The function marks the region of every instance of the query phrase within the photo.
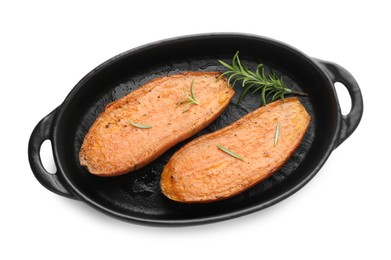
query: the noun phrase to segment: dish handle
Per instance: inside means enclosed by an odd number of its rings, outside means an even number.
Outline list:
[[[355,130],[359,124],[361,120],[363,113],[363,98],[359,86],[357,82],[351,74],[351,73],[341,66],[335,63],[327,61],[317,59],[318,61],[327,72],[331,79],[334,84],[338,82],[342,83],[347,89],[351,98],[352,104],[350,112],[346,115],[341,115],[342,120],[341,125],[340,135],[335,147],[336,148],[350,136]]]
[[[46,171],[42,163],[40,155],[40,150],[42,143],[46,140],[51,140],[51,129],[53,120],[55,115],[58,108],[57,108],[45,117],[37,124],[32,133],[29,141],[28,150],[28,155],[30,166],[37,180],[46,188],[51,191],[55,193],[69,198],[76,199],[75,195],[72,194],[66,187],[62,180],[58,176],[57,172],[53,174]]]

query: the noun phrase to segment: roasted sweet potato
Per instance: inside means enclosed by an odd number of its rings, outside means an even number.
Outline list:
[[[244,191],[265,179],[279,169],[289,158],[301,142],[309,125],[310,116],[297,98],[286,98],[285,102],[277,101],[255,110],[237,121],[226,127],[210,134],[202,136],[188,143],[173,155],[165,167],[161,177],[161,188],[164,195],[175,201],[189,203],[212,202],[230,197]]]
[[[155,79],[120,99],[108,105],[101,115],[97,118],[85,137],[79,155],[80,164],[86,166],[90,173],[101,176],[113,176],[128,173],[140,168],[152,161],[175,144],[188,138],[202,129],[218,117],[229,103],[234,93],[233,89],[228,85],[225,79],[216,81],[219,72],[188,72]],[[190,101],[194,96],[196,103]]]

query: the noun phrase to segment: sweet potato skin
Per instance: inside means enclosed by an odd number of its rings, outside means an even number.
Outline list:
[[[289,158],[300,144],[310,123],[310,116],[297,98],[286,98],[285,102],[277,101],[255,110],[237,121],[226,127],[210,134],[202,136],[188,143],[173,155],[165,167],[161,177],[161,189],[164,195],[175,201],[187,203],[196,203],[211,202],[228,198],[240,193],[267,178],[281,167]],[[217,148],[218,144],[243,157],[243,161],[233,157]],[[279,126],[278,140],[275,139],[277,123]]]
[[[192,136],[216,119],[229,103],[234,93],[233,89],[228,85],[226,79],[216,80],[220,73],[216,72],[188,72],[184,73],[161,77],[153,80],[127,95],[109,104],[93,124],[84,138],[79,155],[80,164],[86,166],[90,173],[101,176],[115,176],[134,171],[148,164],[174,145]],[[176,105],[185,98],[184,89],[189,94],[191,84],[194,79],[193,91],[198,103],[186,108],[186,104]],[[148,125],[152,127],[148,129],[138,128],[130,124],[129,121],[142,125]]]

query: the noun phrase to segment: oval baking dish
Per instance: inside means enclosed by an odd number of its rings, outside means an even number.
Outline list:
[[[334,63],[309,57],[296,49],[277,41],[253,35],[239,34],[201,34],[169,39],[142,46],[123,53],[112,58],[91,71],[71,91],[62,104],[41,120],[31,134],[28,149],[29,160],[31,168],[38,181],[48,189],[60,195],[82,201],[103,212],[121,219],[145,224],[178,225],[199,224],[228,219],[250,213],[270,206],[288,197],[308,183],[320,169],[334,149],[353,133],[361,119],[363,111],[363,100],[358,84],[347,70]],[[216,61],[220,59],[228,62],[236,51],[240,51],[241,60],[252,69],[259,63],[263,63],[267,70],[272,69],[282,78],[289,88],[308,93],[299,99],[310,114],[312,119],[307,133],[299,147],[281,169],[264,181],[239,195],[225,200],[207,204],[182,204],[167,199],[161,192],[159,183],[162,170],[168,160],[183,144],[196,137],[219,129],[233,122],[261,105],[259,95],[248,95],[237,105],[242,89],[239,85],[235,87],[236,94],[227,108],[214,122],[193,137],[173,147],[153,162],[135,172],[116,177],[104,178],[89,174],[86,169],[79,164],[78,156],[83,139],[92,123],[109,103],[125,95],[154,78],[186,71],[224,71],[223,67]],[[40,158],[40,147],[47,138],[51,141],[57,172],[51,175],[43,168]],[[346,115],[342,115],[334,85],[337,81],[341,83],[348,89],[352,103],[351,111]]]

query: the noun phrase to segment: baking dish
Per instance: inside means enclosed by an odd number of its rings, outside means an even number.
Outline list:
[[[103,212],[126,221],[155,225],[179,225],[200,224],[229,219],[266,208],[290,196],[310,181],[323,165],[334,150],[351,135],[359,124],[363,113],[363,100],[359,86],[351,74],[341,66],[335,63],[310,57],[295,48],[275,40],[255,35],[228,33],[212,33],[184,36],[155,42],[127,51],[112,58],[97,67],[80,80],[62,103],[38,123],[31,135],[28,147],[28,155],[31,168],[38,181],[49,190],[63,196],[79,200]],[[79,164],[78,155],[82,141],[89,128],[107,104],[125,95],[156,77],[188,71],[221,71],[225,69],[216,61],[220,59],[228,62],[236,51],[240,52],[241,60],[250,68],[255,68],[258,63],[263,63],[269,72],[271,68],[282,78],[289,88],[309,94],[299,98],[312,117],[309,129],[302,143],[285,165],[268,179],[241,194],[229,199],[207,204],[183,204],[171,201],[161,193],[159,182],[163,167],[173,153],[185,143],[201,135],[221,128],[260,106],[260,97],[256,95],[247,95],[239,105],[237,102],[242,90],[240,86],[235,87],[236,93],[231,103],[219,118],[206,128],[191,138],[173,147],[149,165],[135,172],[118,177],[104,178],[91,175]],[[57,171],[55,174],[49,174],[42,165],[40,157],[40,148],[43,141],[50,139]],[[342,115],[334,85],[337,81],[341,83],[348,89],[352,103],[351,111],[346,115]]]

